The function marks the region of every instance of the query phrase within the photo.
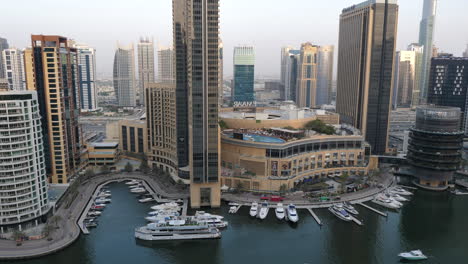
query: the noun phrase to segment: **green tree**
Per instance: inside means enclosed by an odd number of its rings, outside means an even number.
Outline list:
[[[149,168],[147,159],[146,155],[143,155],[142,159],[140,163],[139,170],[144,173],[145,173],[145,174],[149,172],[150,168]]]
[[[85,177],[88,178],[93,177],[95,174],[93,169],[91,168],[87,168],[89,169],[86,169],[85,173]]]
[[[220,128],[223,129],[228,129],[229,128],[225,121],[224,120],[220,120],[219,123]]]
[[[280,194],[283,195],[287,192],[287,186],[286,184],[282,184],[279,189]]]
[[[317,119],[307,123],[304,127],[304,128],[309,130],[313,130],[319,133],[330,135],[334,134],[335,132],[335,128],[332,126],[325,124],[322,120],[318,119]]]
[[[132,172],[133,171],[133,167],[131,163],[130,162],[126,162],[128,163],[126,164],[124,169],[125,169],[126,172]]]
[[[346,183],[349,177],[349,176],[348,172],[343,172],[340,177],[341,179],[341,191],[343,191],[344,192],[346,187]]]
[[[236,190],[239,191],[243,190],[244,188],[244,186],[242,182],[240,181],[239,181],[236,186]]]

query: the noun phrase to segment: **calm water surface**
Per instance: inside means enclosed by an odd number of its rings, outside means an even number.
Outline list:
[[[145,243],[135,240],[133,234],[134,228],[145,224],[144,217],[149,210],[150,205],[138,203],[134,195],[129,192],[126,184],[109,184],[112,194],[112,203],[108,206],[99,219],[99,226],[86,236],[82,235],[78,241],[68,248],[54,255],[34,260],[14,263],[43,264],[65,264],[81,263],[85,264],[130,263],[138,264],[151,263],[209,264],[214,263],[279,263],[283,264],[296,263],[362,264],[369,263],[399,263],[398,253],[413,249],[420,249],[431,257],[423,263],[468,263],[468,197],[418,191],[411,202],[406,203],[399,213],[390,211],[387,219],[361,207],[357,208],[364,223],[363,227],[341,221],[324,209],[315,211],[324,224],[320,228],[307,211],[299,210],[300,221],[297,226],[276,220],[273,210],[270,210],[268,218],[264,221],[248,218],[248,208],[243,208],[235,215],[229,215],[227,207],[211,211],[225,216],[230,225],[223,233],[222,239],[216,240],[177,242],[159,242]]]

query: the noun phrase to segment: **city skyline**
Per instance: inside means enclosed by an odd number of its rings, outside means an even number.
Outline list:
[[[223,18],[220,25],[225,54],[232,54],[234,46],[244,43],[254,45],[257,51],[257,64],[256,71],[259,77],[279,77],[280,68],[276,65],[280,60],[280,47],[309,41],[338,47],[338,21],[342,8],[357,3],[351,0],[341,1],[335,0],[322,3],[310,3],[300,0],[295,0],[293,4],[305,6],[299,10],[295,9],[294,17],[276,22],[275,18],[283,13],[281,2],[268,3],[269,11],[263,13],[257,18],[259,8],[267,2],[259,1],[248,4],[252,7],[243,11],[246,0],[233,2],[221,1],[220,11]],[[123,43],[133,42],[136,46],[140,35],[154,37],[156,47],[160,45],[169,46],[172,42],[171,12],[171,1],[159,1],[155,3],[144,3],[149,7],[144,10],[136,9],[138,5],[131,7],[126,6],[124,1],[116,1],[112,4],[116,12],[106,19],[102,14],[107,7],[105,3],[92,3],[94,9],[88,10],[84,2],[83,7],[90,13],[87,20],[80,24],[68,23],[74,19],[66,19],[61,23],[57,23],[53,20],[35,19],[42,22],[33,24],[19,23],[18,18],[27,15],[33,21],[36,16],[33,8],[27,7],[18,11],[14,8],[0,19],[3,26],[0,30],[0,37],[8,39],[9,44],[20,49],[30,45],[30,34],[44,34],[63,35],[87,44],[97,49],[97,73],[99,78],[111,77],[114,51],[118,40]],[[460,56],[465,49],[468,38],[457,40],[451,29],[455,25],[466,24],[468,19],[457,6],[462,6],[462,0],[456,0],[460,4],[443,2],[438,3],[434,42],[441,51]],[[398,31],[397,50],[405,50],[409,44],[418,41],[419,23],[422,16],[423,0],[416,1],[399,1],[400,10],[399,23],[406,29]],[[224,63],[224,76],[232,76],[232,59],[228,55]],[[56,0],[47,0],[43,4],[45,12],[50,5],[57,9]],[[468,30],[462,27],[458,29],[457,36],[468,36]],[[320,15],[310,17],[310,10],[321,10]],[[138,14],[138,18],[149,23],[137,23],[132,14]],[[259,22],[252,26],[245,23],[255,18]],[[237,13],[241,10],[245,19],[238,21]],[[121,23],[118,19],[123,15],[130,17]],[[63,10],[73,3],[61,3]],[[310,28],[310,34],[304,34],[303,27]],[[301,26],[294,30],[294,24],[301,22]],[[3,3],[7,8],[11,3]],[[66,14],[67,18],[76,14]],[[55,16],[62,16],[60,11]]]

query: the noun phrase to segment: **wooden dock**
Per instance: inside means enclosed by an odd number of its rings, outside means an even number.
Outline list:
[[[317,223],[317,224],[321,226],[322,224],[322,222],[321,221],[311,208],[307,208],[307,209],[312,216],[314,218]]]
[[[366,208],[382,216],[386,217],[388,216],[387,214],[377,210],[377,209],[374,208],[362,203],[357,203],[357,204]]]

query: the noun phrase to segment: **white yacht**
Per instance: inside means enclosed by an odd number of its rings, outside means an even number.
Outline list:
[[[180,213],[176,210],[155,210],[157,211],[152,211],[148,213],[149,216],[166,215],[180,216]]]
[[[402,196],[396,193],[390,191],[386,193],[387,197],[388,197],[400,202],[404,202],[409,201],[409,199]]]
[[[110,198],[112,195],[110,193],[100,192],[97,196],[97,197],[102,198]]]
[[[351,216],[348,213],[345,209],[344,210],[343,204],[335,204],[327,209],[329,210],[329,211],[340,219],[348,222],[352,220]]]
[[[100,211],[89,211],[87,215],[90,216],[98,216],[102,214]]]
[[[251,217],[256,217],[258,212],[258,204],[259,203],[256,202],[252,203],[250,210],[250,212],[249,212]]]
[[[221,232],[217,228],[202,224],[195,221],[177,220],[171,220],[169,221],[163,221],[156,223],[151,223],[143,227],[137,228],[135,231],[135,236],[137,239],[153,241],[176,240],[210,239],[221,238]]]
[[[342,205],[345,210],[349,213],[354,215],[358,215],[359,213],[355,208],[355,207],[350,204],[352,203],[347,202],[343,202]]]
[[[390,193],[393,193],[401,195],[408,196],[412,195],[414,194],[410,192],[401,187],[394,187],[390,189]]]
[[[263,202],[260,207],[260,210],[257,216],[259,218],[263,220],[264,219],[267,217],[269,210],[268,204],[267,202]]]
[[[111,201],[111,199],[103,198],[97,198],[96,200],[95,198],[95,203],[100,204],[104,203],[104,204],[106,203],[110,203]]]
[[[421,250],[413,250],[409,252],[403,252],[398,255],[400,257],[407,260],[423,260],[427,259],[427,256],[424,255]]]
[[[165,210],[169,209],[176,210],[180,210],[181,208],[178,203],[172,202],[168,202],[170,203],[165,203],[157,205],[151,207],[152,210]]]
[[[125,183],[127,185],[133,185],[138,184],[141,182],[136,180],[135,180],[131,180]]]
[[[145,203],[150,202],[155,200],[151,197],[146,197],[148,198],[139,199],[138,201],[141,203]]]
[[[287,212],[286,216],[288,220],[294,223],[297,223],[299,219],[296,208],[294,204],[289,204],[288,209],[287,207]]]
[[[372,201],[372,202],[387,208],[394,209],[398,209],[402,206],[398,205],[400,204],[394,203],[398,201],[396,201],[387,197],[383,195],[377,195]]]
[[[229,209],[229,213],[231,214],[235,214],[237,211],[237,206],[231,206]]]
[[[285,211],[282,203],[278,203],[276,208],[275,211],[276,216],[278,220],[283,220],[285,217]]]
[[[133,188],[135,189],[131,189],[130,192],[133,193],[138,193],[136,194],[140,193],[144,193],[147,191],[143,188]]]
[[[226,228],[228,226],[228,222],[227,221],[223,221],[222,218],[215,218],[217,217],[209,218],[200,218],[196,216],[192,216],[194,217],[188,217],[188,219],[190,219],[200,224],[207,225],[210,227],[222,228]]]

